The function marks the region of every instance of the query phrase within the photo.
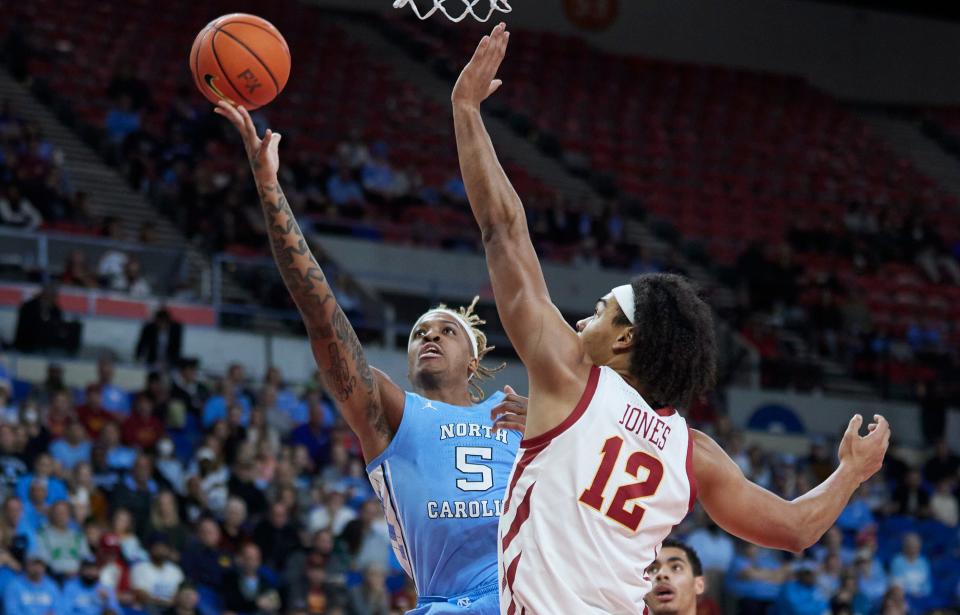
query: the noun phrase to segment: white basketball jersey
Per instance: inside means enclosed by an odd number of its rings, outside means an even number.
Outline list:
[[[654,560],[662,542],[690,510],[697,494],[692,474],[692,440],[685,419],[674,410],[652,409],[628,383],[609,367],[593,367],[583,397],[565,422],[537,437],[522,441],[508,484],[505,507],[499,523],[499,569],[502,613],[506,615],[538,615],[645,614],[644,598],[652,586],[644,571]]]

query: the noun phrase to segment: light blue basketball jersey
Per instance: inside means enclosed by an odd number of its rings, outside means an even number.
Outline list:
[[[489,411],[503,399],[503,393],[498,392],[482,403],[469,407],[453,406],[407,392],[401,424],[386,450],[368,465],[367,471],[375,491],[380,497],[390,529],[392,547],[400,563],[415,582],[423,604],[425,597],[448,598],[456,605],[458,596],[466,596],[480,588],[497,587],[497,528],[509,476],[522,435],[514,431],[492,430]],[[461,606],[469,606],[470,598],[460,599]],[[491,602],[491,613],[498,613],[498,606]]]

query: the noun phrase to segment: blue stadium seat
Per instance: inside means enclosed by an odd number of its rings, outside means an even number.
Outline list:
[[[205,585],[198,585],[196,587],[199,597],[198,610],[204,615],[219,615],[222,611],[222,600],[219,592]]]
[[[958,545],[958,540],[957,529],[949,527],[936,520],[929,519],[917,522],[917,530],[923,541],[923,551],[929,557],[937,557],[953,553],[956,549]]]

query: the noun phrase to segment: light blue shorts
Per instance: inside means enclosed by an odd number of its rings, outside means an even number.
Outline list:
[[[498,583],[495,581],[453,597],[431,596],[424,596],[420,597],[416,608],[407,612],[407,615],[500,615],[500,598],[498,588]]]

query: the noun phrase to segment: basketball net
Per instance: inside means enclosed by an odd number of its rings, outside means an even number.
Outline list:
[[[411,7],[415,15],[423,21],[439,11],[453,22],[459,22],[469,16],[481,22],[486,22],[497,12],[510,13],[512,9],[508,0],[454,0],[454,4],[463,3],[463,10],[459,13],[451,13],[445,5],[448,0],[431,0],[434,5],[423,13],[417,5],[417,0],[395,0],[393,5],[395,9],[400,9],[407,5]],[[476,12],[474,8],[487,2],[491,5],[483,15],[484,6],[479,8],[480,13]]]

